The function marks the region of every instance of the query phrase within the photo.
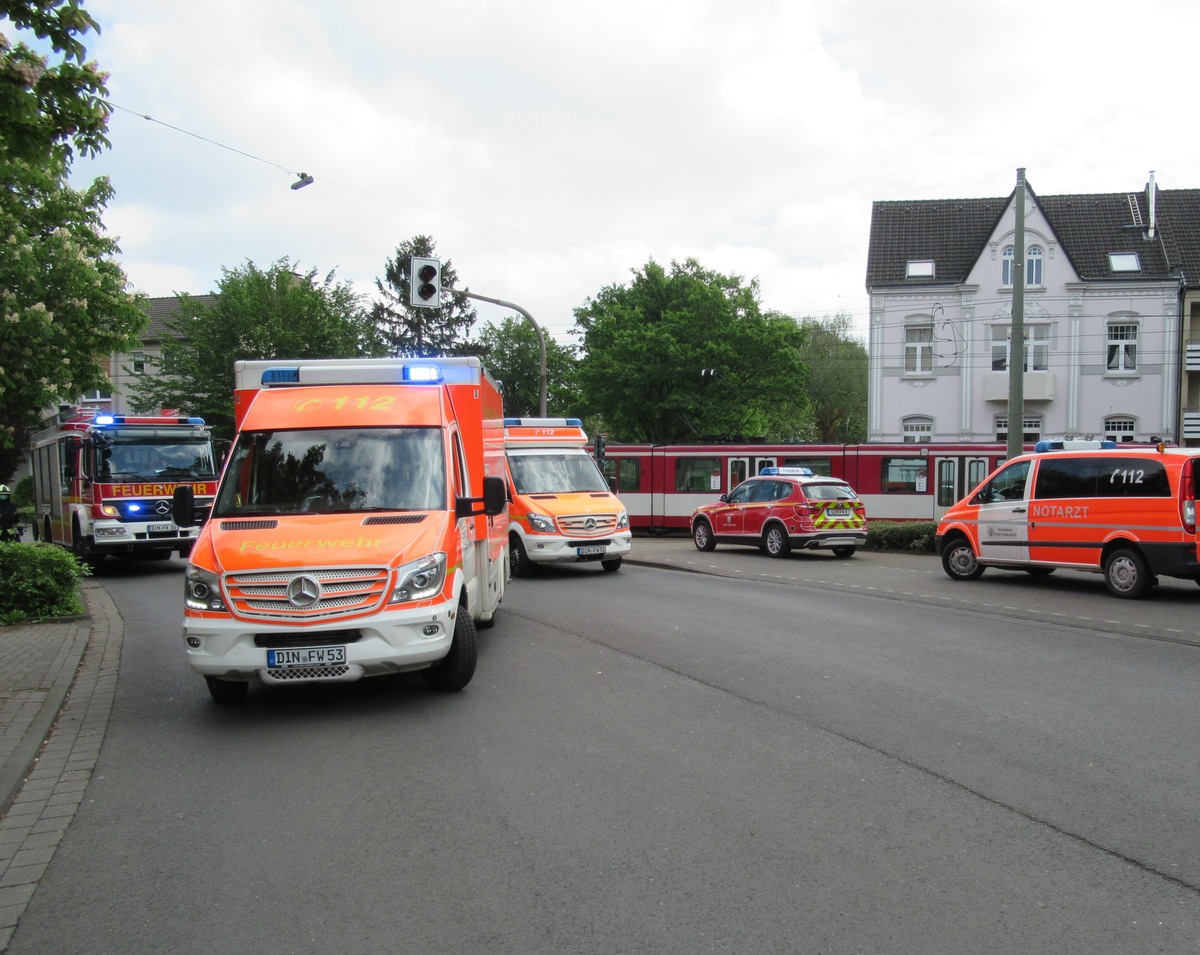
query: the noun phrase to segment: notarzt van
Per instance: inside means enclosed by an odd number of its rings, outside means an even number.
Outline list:
[[[1039,442],[1034,453],[1018,456],[1004,464],[943,516],[934,540],[946,573],[954,580],[976,579],[986,567],[1017,569],[1033,574],[1047,574],[1061,567],[1102,573],[1109,592],[1123,598],[1142,597],[1161,575],[1200,582],[1196,527],[1196,504],[1200,449],[1168,448],[1119,448],[1111,442]]]

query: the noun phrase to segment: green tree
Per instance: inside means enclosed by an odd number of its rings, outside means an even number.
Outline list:
[[[800,356],[805,332],[789,317],[761,313],[757,280],[745,285],[740,277],[717,274],[691,258],[666,270],[652,260],[634,272],[631,284],[608,286],[575,311],[576,329],[582,336],[583,357],[579,361],[579,384],[588,409],[603,419],[610,440],[670,442],[682,439],[716,440],[747,436],[793,441],[802,435],[809,417],[805,389],[807,371]]]
[[[537,416],[540,409],[540,352],[535,330],[524,318],[506,317],[498,324],[488,322],[483,325],[477,341],[478,351],[492,375],[503,382],[505,414],[509,416]],[[561,344],[549,336],[545,336],[547,380],[547,415],[562,417],[578,417],[582,415],[582,398],[575,378],[577,362],[573,347]]]
[[[137,408],[147,411],[170,408],[204,417],[218,437],[230,438],[233,434],[234,361],[241,359],[342,358],[385,355],[385,345],[366,313],[361,299],[348,283],[336,282],[332,272],[319,282],[314,269],[301,276],[286,256],[263,271],[249,260],[238,269],[224,269],[213,305],[188,295],[179,295],[181,313],[165,322],[168,332],[164,338],[160,374],[143,376],[135,393]]]
[[[473,354],[466,338],[476,319],[476,313],[467,296],[459,294],[442,294],[440,308],[409,305],[410,273],[411,256],[438,258],[434,241],[429,236],[419,235],[397,246],[394,257],[385,263],[384,278],[376,278],[376,287],[382,299],[372,306],[371,316],[387,343],[388,354],[395,356],[428,356]],[[450,259],[441,260],[441,280],[443,288],[454,288],[457,283],[457,274]]]
[[[112,192],[108,179],[98,178],[82,190],[70,188],[68,178],[75,155],[93,156],[107,147],[106,75],[86,58],[82,36],[99,27],[76,0],[25,2],[0,5],[1,26],[32,33],[51,56],[38,53],[25,41],[0,34],[0,283],[0,476],[12,474],[45,410],[77,399],[82,393],[109,386],[105,367],[109,354],[131,349],[147,319],[114,257],[119,251],[115,241],[105,235],[100,216]]]
[[[854,335],[850,317],[844,313],[825,319],[803,318],[800,323],[807,336],[800,353],[809,369],[807,392],[811,403],[813,427],[812,440],[831,443],[860,443],[867,440],[866,416],[868,383],[868,360],[866,348]]]

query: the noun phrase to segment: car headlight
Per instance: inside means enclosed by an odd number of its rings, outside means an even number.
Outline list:
[[[553,532],[555,528],[553,519],[545,515],[533,513],[528,515],[528,519],[531,529],[536,532],[543,533],[549,533]]]
[[[627,529],[629,526],[629,521],[627,511],[621,511],[618,517],[617,529]]]
[[[391,604],[426,599],[441,593],[446,575],[447,558],[445,553],[440,552],[402,566],[397,571],[397,582],[389,602]]]
[[[221,591],[219,576],[192,564],[188,564],[184,577],[185,597],[185,604],[187,608],[196,610],[226,612],[227,610]]]

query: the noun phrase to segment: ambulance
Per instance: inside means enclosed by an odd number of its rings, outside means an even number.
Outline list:
[[[434,360],[390,359],[238,361],[235,365],[235,421],[237,429],[211,511],[198,536],[186,568],[183,634],[189,666],[204,677],[215,702],[242,701],[252,681],[274,686],[339,681],[417,670],[435,690],[456,691],[468,685],[477,664],[476,628],[493,624],[509,578],[502,399],[499,387],[476,358],[443,358]],[[185,523],[194,510],[188,487],[174,496],[176,523]]]
[[[1196,524],[1197,483],[1200,479],[1200,449],[1157,446],[1132,448],[1111,442],[1043,441],[1030,453],[1011,458],[991,474],[974,491],[947,511],[939,523],[934,542],[947,575],[958,581],[976,579],[989,567],[1019,570],[1043,576],[1061,567],[1102,574],[1109,593],[1120,598],[1141,598],[1161,575],[1200,582]]]
[[[53,424],[32,436],[30,457],[35,515],[32,525],[34,539],[63,545],[91,566],[97,565],[108,555],[129,558],[168,559],[175,553],[186,557],[195,539],[194,519],[184,528],[172,521],[172,501],[175,488],[186,485],[192,491],[194,504],[201,515],[208,509],[217,485],[212,435],[201,417],[117,415],[65,407]]]
[[[504,423],[504,438],[511,497],[509,533],[510,565],[514,576],[527,577],[540,565],[561,562],[598,562],[604,571],[617,571],[631,548],[631,534],[627,513],[586,449],[587,437],[579,418],[507,418]]]

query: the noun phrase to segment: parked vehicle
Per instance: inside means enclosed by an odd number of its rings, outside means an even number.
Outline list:
[[[617,571],[632,545],[627,512],[584,447],[589,443],[579,418],[510,418],[505,420],[506,461],[511,489],[509,534],[510,562],[513,576],[526,577],[540,565],[562,562],[599,562],[604,571]]]
[[[427,683],[440,690],[458,690],[468,684],[476,667],[476,627],[492,624],[508,580],[507,520],[501,391],[476,358],[429,360],[374,359],[237,362],[234,402],[237,432],[209,520],[203,525],[186,570],[183,630],[188,664],[204,677],[217,702],[240,701],[252,680],[274,685],[351,680],[409,670],[423,670]],[[190,487],[175,494],[175,520],[184,525],[194,512]]]
[[[1197,553],[1196,504],[1200,449],[1156,447],[1120,448],[1112,442],[1058,442],[1039,442],[1034,453],[1017,456],[1000,467],[942,518],[934,540],[945,571],[954,580],[975,580],[989,567],[1016,569],[1046,575],[1061,567],[1102,573],[1108,590],[1118,598],[1141,598],[1161,575],[1200,582],[1200,561]]]

